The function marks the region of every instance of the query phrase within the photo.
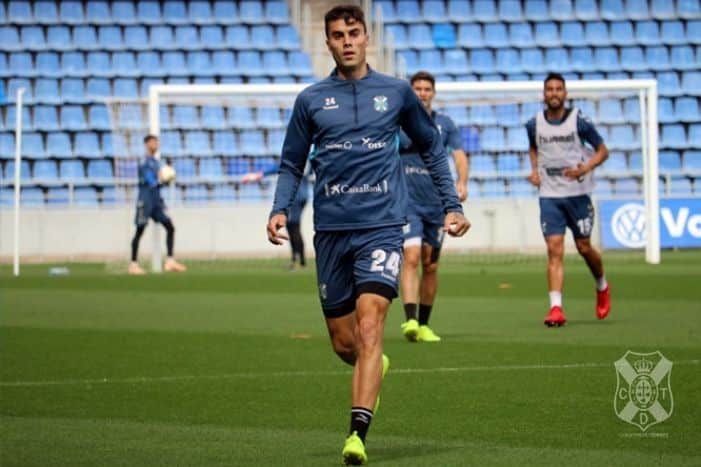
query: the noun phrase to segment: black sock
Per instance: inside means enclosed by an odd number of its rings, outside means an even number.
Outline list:
[[[372,410],[360,407],[352,407],[351,412],[350,435],[355,431],[364,443],[373,416],[373,412]]]
[[[418,320],[420,325],[427,325],[429,320],[432,309],[432,305],[419,304],[419,316]]]
[[[404,308],[406,319],[407,321],[412,319],[416,320],[417,318],[417,304],[415,303],[406,303],[405,305],[404,303]]]

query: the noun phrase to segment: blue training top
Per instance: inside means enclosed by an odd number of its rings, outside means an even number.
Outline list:
[[[369,70],[367,75],[359,80],[346,80],[339,78],[335,70],[325,79],[303,90],[297,97],[283,146],[279,176],[271,215],[287,212],[293,200],[308,157],[316,176],[314,191],[314,224],[317,231],[353,230],[405,224],[407,204],[406,186],[398,152],[400,125],[415,142],[437,188],[445,212],[455,211],[462,212],[452,181],[443,146],[436,127],[407,82]],[[311,145],[316,149],[309,154]]]
[[[138,170],[139,186],[138,199],[145,202],[160,202],[160,185],[158,179],[158,173],[160,166],[160,162],[153,157],[147,156],[139,165]]]
[[[416,147],[408,136],[402,131],[400,137],[400,149],[401,159],[406,177],[409,199],[408,214],[418,216],[428,222],[437,223],[442,223],[444,215],[441,200],[429,173]],[[462,139],[460,133],[452,120],[449,116],[433,111],[430,115],[437,127],[441,138],[441,142],[448,154],[457,149],[462,149]]]

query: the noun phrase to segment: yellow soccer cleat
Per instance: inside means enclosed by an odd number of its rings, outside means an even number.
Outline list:
[[[365,465],[367,462],[367,455],[365,451],[365,447],[363,442],[355,430],[346,440],[342,453],[343,465]]]
[[[426,325],[421,325],[418,331],[417,342],[440,342],[441,340],[440,336],[436,335],[430,327]]]
[[[419,325],[417,319],[411,319],[401,324],[402,332],[406,339],[412,342],[416,342],[419,331]]]

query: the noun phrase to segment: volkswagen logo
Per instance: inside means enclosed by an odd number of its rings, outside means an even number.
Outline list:
[[[612,216],[611,225],[612,232],[616,240],[623,245],[629,248],[640,248],[645,246],[646,242],[646,218],[644,206],[637,203],[627,203],[618,208]]]

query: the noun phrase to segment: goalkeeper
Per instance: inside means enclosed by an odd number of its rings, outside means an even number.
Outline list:
[[[150,218],[163,225],[167,233],[166,237],[167,257],[164,267],[165,272],[186,272],[186,267],[174,259],[173,254],[175,229],[170,218],[166,213],[166,207],[160,192],[161,182],[168,182],[159,178],[161,165],[155,156],[159,149],[159,139],[153,135],[148,135],[143,139],[146,150],[146,156],[139,166],[138,171],[139,180],[137,206],[135,218],[136,230],[131,243],[131,262],[128,269],[129,274],[136,275],[141,275],[146,273],[139,265],[137,260],[140,240]]]

